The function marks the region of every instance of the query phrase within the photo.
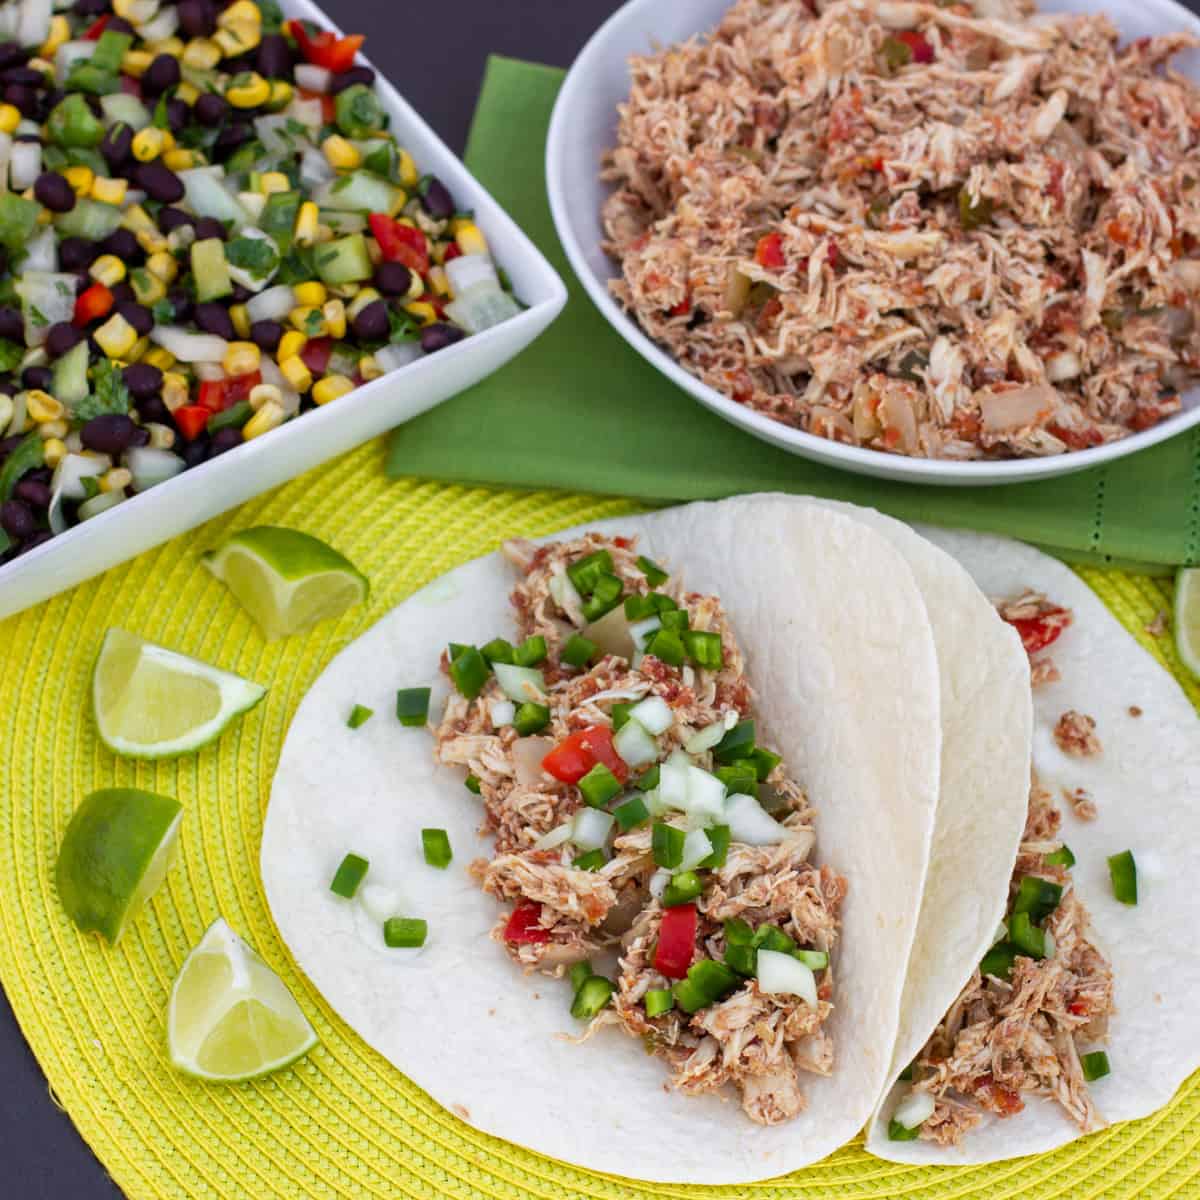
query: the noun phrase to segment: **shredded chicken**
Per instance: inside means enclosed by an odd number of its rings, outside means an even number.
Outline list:
[[[1175,54],[1200,44],[1191,34],[1140,38],[1124,47],[1104,14],[1036,14],[1030,0],[968,0],[944,5],[854,0],[737,0],[713,33],[631,60],[632,86],[601,174],[614,188],[602,214],[609,252],[621,266],[612,290],[639,324],[691,373],[740,404],[818,436],[904,455],[958,460],[1054,455],[1096,446],[1153,426],[1181,408],[1179,396],[1200,370],[1196,315],[1200,307],[1200,88],[1166,65]]]
[[[1097,806],[1090,793],[1084,787],[1077,787],[1072,789],[1063,788],[1062,793],[1066,801],[1070,804],[1075,815],[1078,819],[1089,821],[1094,820],[1098,814]]]
[[[1053,732],[1054,739],[1059,748],[1065,753],[1075,757],[1091,757],[1099,755],[1102,750],[1100,739],[1095,735],[1096,724],[1095,719],[1088,715],[1070,709],[1059,718]]]

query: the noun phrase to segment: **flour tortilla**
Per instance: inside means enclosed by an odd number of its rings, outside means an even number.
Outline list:
[[[577,1034],[563,982],[521,974],[488,935],[501,909],[466,877],[466,863],[488,849],[477,837],[480,809],[456,772],[434,767],[428,733],[401,728],[391,715],[395,689],[434,680],[440,651],[450,639],[478,642],[513,632],[507,598],[515,575],[496,554],[466,565],[408,600],[335,659],[300,706],[287,737],[266,817],[261,858],[264,885],[275,921],[301,967],[349,1026],[437,1100],[482,1130],[576,1165],[650,1181],[742,1183],[775,1176],[819,1160],[855,1135],[867,1120],[888,1077],[937,804],[940,744],[937,662],[924,605],[905,560],[878,534],[841,514],[775,499],[747,498],[598,523],[588,528],[640,536],[644,552],[679,571],[689,588],[719,595],[745,651],[765,740],[783,753],[816,806],[817,857],[849,877],[836,969],[837,996],[830,1024],[838,1058],[831,1078],[804,1077],[809,1110],[789,1124],[768,1129],[752,1125],[735,1103],[713,1096],[690,1098],[664,1090],[666,1066],[617,1029],[605,1029],[581,1046],[555,1036]],[[368,856],[374,907],[387,887],[400,913],[429,919],[429,942],[421,952],[388,951],[360,901],[342,902],[328,892],[328,880],[348,850]],[[423,865],[418,831],[427,825],[448,829],[456,860],[445,873]],[[377,716],[356,732],[345,729],[346,716],[356,702],[374,708]]]
[[[1116,1010],[1107,1047],[1113,1074],[1090,1085],[1099,1110],[1111,1123],[1146,1116],[1168,1103],[1183,1080],[1200,1065],[1200,1027],[1195,1008],[1200,989],[1200,949],[1195,940],[1200,908],[1195,882],[1200,866],[1195,798],[1200,790],[1200,719],[1176,682],[1133,640],[1079,577],[1060,563],[1020,543],[973,534],[923,529],[924,535],[955,557],[989,596],[1004,599],[1031,587],[1074,611],[1075,620],[1050,651],[1062,679],[1034,691],[1033,765],[1042,784],[1051,790],[1064,813],[1063,836],[1077,857],[1073,879],[1114,968]],[[955,1148],[887,1140],[887,1122],[902,1089],[896,1088],[869,1131],[867,1148],[878,1156],[898,1162],[956,1164],[991,1162],[1050,1149],[1083,1136],[1056,1104],[1027,1097],[1025,1111],[1007,1120],[988,1118]],[[913,1026],[914,1046],[923,1042],[912,995],[928,987],[938,1003],[923,1003],[927,1036],[945,1011],[943,979],[934,960],[913,958],[903,1024]],[[1103,751],[1097,759],[1071,759],[1057,749],[1051,732],[1061,714],[1071,708],[1095,717]],[[975,901],[970,877],[931,871],[923,912],[934,907],[948,912]],[[1131,848],[1138,866],[1140,905],[1128,908],[1113,899],[1105,858]],[[1093,823],[1076,820],[1059,789],[1083,786],[1092,794],[1100,812]],[[951,857],[973,849],[972,820],[983,817],[982,803],[963,794],[959,847],[945,846]],[[1006,878],[1015,858],[1006,857]]]

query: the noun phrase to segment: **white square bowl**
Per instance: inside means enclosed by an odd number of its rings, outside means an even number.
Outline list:
[[[411,152],[420,171],[436,175],[448,187],[461,209],[473,209],[496,259],[510,275],[516,294],[529,308],[512,319],[408,365],[364,386],[324,407],[299,416],[278,429],[185,472],[69,530],[0,568],[0,619],[39,602],[187,530],[406,421],[484,379],[531,343],[559,313],[567,300],[565,286],[544,257],[443,142],[380,74],[376,86],[399,142]],[[337,29],[311,0],[281,0],[285,15],[312,20]]]

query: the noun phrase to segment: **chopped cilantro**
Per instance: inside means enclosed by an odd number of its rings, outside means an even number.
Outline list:
[[[272,242],[264,238],[240,237],[229,243],[225,249],[226,258],[230,265],[246,271],[256,278],[266,278],[279,264],[279,254]]]
[[[405,311],[389,307],[389,319],[390,327],[389,342],[394,344],[408,342],[417,340],[420,335],[420,322]]]
[[[103,359],[92,368],[92,393],[73,406],[73,414],[77,422],[83,423],[97,416],[114,413],[127,414],[130,409],[130,395],[119,369],[109,360]]]
[[[24,356],[25,351],[23,347],[16,343],[6,339],[0,339],[0,373],[6,373],[15,370]]]
[[[151,311],[156,324],[171,324],[175,319],[175,309],[173,304],[168,300],[164,298],[156,302],[152,307]]]
[[[30,305],[29,313],[32,324],[38,327],[43,327],[50,324],[49,320],[41,310],[34,305]]]
[[[100,494],[100,488],[99,479],[94,476],[85,476],[78,480],[85,493],[85,497],[90,499]]]
[[[309,337],[317,337],[322,334],[324,327],[324,317],[320,311],[316,309],[308,313],[304,322],[304,332]]]

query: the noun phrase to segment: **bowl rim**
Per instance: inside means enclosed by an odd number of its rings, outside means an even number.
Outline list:
[[[1143,450],[1189,430],[1200,423],[1200,402],[1150,428],[1093,448],[1058,455],[1028,458],[971,460],[917,458],[848,445],[791,427],[737,403],[691,374],[653,340],[625,312],[591,268],[567,198],[566,165],[568,138],[586,124],[579,115],[592,102],[592,78],[610,58],[609,41],[628,26],[660,8],[660,0],[626,0],[590,37],[570,67],[554,105],[547,140],[545,164],[547,190],[555,228],[573,272],[608,323],[639,355],[707,408],[756,437],[801,456],[853,472],[908,482],[949,485],[985,485],[1024,482],[1082,471]],[[1170,12],[1185,27],[1200,35],[1200,17],[1171,0],[1150,0],[1146,7]],[[1091,11],[1086,3],[1073,11]]]

